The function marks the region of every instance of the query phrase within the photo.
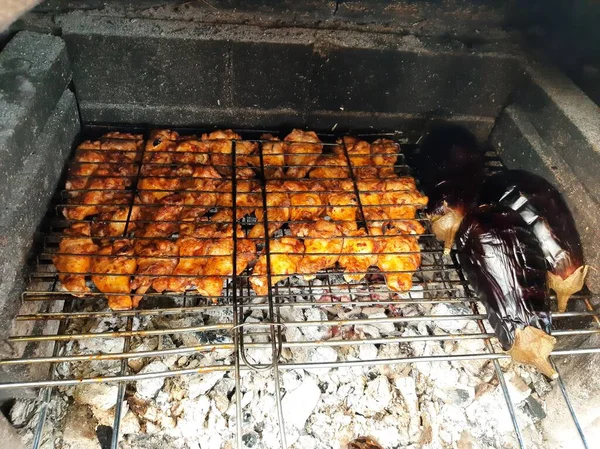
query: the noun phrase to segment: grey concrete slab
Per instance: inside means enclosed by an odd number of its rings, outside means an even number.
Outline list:
[[[554,69],[536,64],[530,64],[526,68],[530,81],[514,94],[515,101],[527,115],[531,123],[543,139],[562,157],[595,199],[600,202],[600,185],[597,180],[600,169],[600,108],[591,100],[568,78]]]
[[[0,340],[8,334],[20,304],[20,296],[24,286],[24,276],[27,270],[27,259],[34,240],[34,234],[46,212],[75,139],[80,129],[79,118],[75,97],[71,91],[64,91],[52,115],[35,143],[36,151],[25,160],[25,167],[17,174],[22,184],[12,191],[8,202],[4,205],[0,218]]]
[[[0,172],[2,180],[0,184],[0,203],[6,203],[9,186],[5,181],[21,170],[24,162],[36,149],[31,145],[36,139],[50,116],[71,78],[71,73],[64,41],[59,37],[25,31],[16,34],[0,54]]]
[[[536,128],[530,120],[527,113],[517,106],[509,106],[501,115],[491,135],[491,142],[507,167],[513,169],[523,169],[544,177],[556,187],[563,195],[575,219],[582,241],[586,262],[593,267],[600,267],[600,240],[598,236],[598,223],[600,223],[600,205],[595,199],[592,193],[561,156],[551,143],[547,142],[538,132]],[[593,269],[588,272],[587,285],[593,292],[600,292],[600,270]],[[596,178],[596,186],[600,186],[600,178]]]

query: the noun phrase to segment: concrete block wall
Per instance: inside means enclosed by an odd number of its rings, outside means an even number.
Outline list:
[[[337,129],[410,129],[432,116],[446,116],[458,121],[475,123],[489,133],[496,117],[523,75],[515,58],[497,51],[475,51],[416,37],[303,28],[267,28],[249,25],[219,25],[156,19],[111,17],[74,12],[55,16],[73,64],[73,76],[82,117],[85,122],[126,123],[178,126],[214,125],[239,127],[306,126],[321,130],[329,130],[338,123]]]
[[[587,285],[595,293],[600,292],[600,240],[598,230],[600,219],[600,108],[567,78],[553,69],[530,64],[526,66],[527,82],[513,94],[514,101],[501,114],[491,135],[491,142],[506,165],[511,168],[528,170],[547,179],[561,191],[573,214],[581,236],[587,263],[593,267],[588,274]]]
[[[64,41],[60,37],[25,31],[16,34],[0,54],[0,147],[0,341],[9,334],[11,326],[15,326],[14,318],[20,306],[21,293],[25,285],[27,261],[38,226],[47,210],[74,142],[80,130],[79,115],[75,95],[68,88],[72,75]],[[0,358],[19,356],[26,348],[14,347],[3,342],[0,346]]]

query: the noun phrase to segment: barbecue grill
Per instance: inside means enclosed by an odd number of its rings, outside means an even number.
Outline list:
[[[545,175],[557,171],[558,184],[583,228],[593,221],[595,194],[585,189],[591,172],[555,145],[555,131],[546,127],[548,116],[557,117],[558,126],[575,140],[589,137],[586,125],[572,132],[574,120],[563,99],[573,95],[599,119],[600,115],[586,96],[551,70],[528,64],[508,40],[492,41],[479,54],[448,44],[437,55],[433,49],[442,41],[390,49],[390,41],[376,42],[391,30],[339,31],[317,28],[317,38],[307,36],[308,28],[268,31],[264,42],[242,26],[208,24],[201,37],[189,37],[185,20],[163,17],[160,8],[153,18],[147,12],[120,11],[88,16],[77,11],[56,15],[65,41],[56,61],[67,53],[73,67],[73,95],[60,93],[62,105],[77,99],[80,114],[75,129],[48,174],[40,168],[25,178],[41,196],[24,238],[23,251],[32,248],[25,283],[12,286],[10,301],[23,302],[13,322],[8,305],[6,341],[11,349],[0,356],[0,391],[10,396],[37,398],[29,426],[31,447],[49,447],[60,430],[61,404],[87,385],[111,385],[109,421],[97,422],[96,434],[102,448],[132,447],[123,430],[126,414],[148,415],[141,391],[153,380],[173,394],[180,381],[187,386],[215,376],[215,383],[201,394],[206,395],[223,378],[229,430],[222,429],[220,447],[301,447],[306,430],[290,427],[291,376],[315,377],[322,397],[332,392],[318,373],[339,372],[377,382],[420,366],[485,366],[489,370],[488,385],[497,385],[503,398],[502,411],[511,422],[511,447],[542,447],[524,426],[523,407],[509,381],[518,372],[533,384],[560,392],[561,402],[551,404],[544,414],[570,416],[565,429],[581,447],[595,447],[571,397],[576,387],[568,384],[575,360],[591,360],[600,352],[597,296],[587,288],[575,295],[567,312],[553,314],[553,335],[559,340],[550,360],[560,377],[551,383],[531,368],[519,367],[502,351],[485,316],[485,310],[466,281],[455,254],[445,255],[426,215],[418,210],[416,219],[426,230],[419,238],[421,265],[412,277],[413,287],[405,293],[390,291],[380,270],[370,268],[359,282],[346,282],[339,264],[313,273],[310,281],[297,274],[277,283],[272,278],[269,260],[272,241],[292,235],[289,227],[313,220],[290,220],[273,234],[269,232],[269,213],[278,207],[267,205],[268,168],[262,150],[265,132],[283,138],[294,126],[317,130],[325,152],[330,154],[338,139],[348,134],[369,142],[384,138],[396,142],[398,153],[394,173],[419,179],[411,164],[430,121],[445,120],[465,124],[487,143],[486,168],[489,173],[520,166]],[[154,129],[169,127],[184,139],[231,126],[243,139],[232,141],[228,176],[232,200],[229,219],[222,219],[223,225],[242,226],[243,236],[231,232],[233,275],[223,277],[223,293],[212,298],[189,290],[183,293],[145,292],[139,306],[128,310],[109,310],[107,298],[120,295],[93,290],[78,298],[63,289],[52,259],[61,254],[58,244],[72,222],[125,225],[123,234],[108,240],[127,238],[133,245],[142,238],[134,230],[148,221],[132,217],[133,207],[153,208],[159,205],[137,203],[148,162],[145,147]],[[86,140],[111,143],[105,134],[115,131],[142,136],[143,144],[133,159],[134,172],[124,192],[128,211],[126,218],[67,220],[62,211],[79,206],[78,200],[90,190],[64,187]],[[172,63],[186,51],[232,73],[230,85],[219,80],[218,68],[204,71],[205,89],[217,92],[210,102],[185,80],[178,82],[183,96],[163,84],[174,81]],[[259,163],[253,179],[259,184],[260,212],[237,218],[245,206],[237,205],[241,153],[235,150],[241,141],[258,144]],[[264,238],[257,239],[257,256],[266,255],[268,295],[258,295],[251,289],[252,266],[237,274],[238,241],[257,225],[264,227]],[[276,77],[292,79],[275,88],[267,84],[255,63],[240,56],[249,42],[252,54],[266,59],[273,50],[284,59]],[[273,396],[270,419],[249,416],[250,383],[263,378],[264,397]],[[346,146],[342,143],[360,226],[369,230],[368,205],[362,204],[356,169]],[[427,81],[434,95],[422,90],[419,75],[443,72],[444,61],[466,66],[459,81],[448,75],[450,87],[431,76]],[[125,71],[118,71],[114,83],[95,64],[116,66],[114,56],[120,48],[131,48]],[[416,99],[404,109],[389,105],[380,92],[414,90]],[[375,72],[360,67],[381,63],[401,81],[380,86]],[[593,230],[580,229],[590,264],[596,256]],[[301,87],[307,40],[311,47],[310,88]],[[26,31],[13,38],[25,48],[40,37]],[[26,18],[23,27],[38,25],[49,12],[42,10]],[[168,416],[175,420],[184,416],[171,398]],[[379,420],[398,411],[385,408],[366,418]],[[249,71],[248,94],[241,95],[238,83],[244,84],[244,67]],[[295,88],[316,96],[308,102],[288,90]],[[45,130],[66,125],[49,117]],[[155,423],[138,431],[150,435],[160,426]],[[376,81],[353,85],[352,75]],[[35,235],[32,230],[42,212],[47,211]],[[37,114],[46,107],[39,102],[29,108]],[[350,38],[348,48],[337,47],[341,39]],[[325,447],[343,447],[348,441],[336,441]],[[36,187],[35,175],[49,180]],[[33,164],[30,157],[21,164],[25,170]],[[168,55],[180,43],[182,49],[174,56]],[[123,201],[101,207],[124,207]],[[55,190],[50,205],[43,201]],[[337,44],[323,44],[324,36]],[[134,82],[124,78],[129,69]],[[57,85],[59,76],[47,76]],[[564,192],[573,179],[573,191]],[[289,40],[276,44],[282,34]],[[122,93],[110,92],[124,85]],[[128,151],[108,148],[117,154]]]

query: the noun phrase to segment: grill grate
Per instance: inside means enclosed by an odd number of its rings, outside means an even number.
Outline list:
[[[221,371],[231,373],[235,380],[236,405],[241,403],[240,379],[243,371],[267,371],[276,386],[280,385],[280,372],[293,369],[309,369],[451,361],[488,360],[492,362],[514,425],[516,438],[520,447],[525,445],[499,361],[509,356],[500,352],[480,306],[461,273],[454,255],[444,257],[441,245],[433,238],[427,218],[421,214],[416,219],[427,229],[420,239],[422,265],[413,276],[413,289],[403,294],[391,292],[378,272],[370,270],[360,282],[346,283],[340,269],[330,268],[317,272],[314,279],[306,281],[296,276],[274,285],[269,270],[270,246],[275,238],[291,234],[284,229],[269,238],[269,213],[278,207],[267,205],[267,184],[263,154],[260,150],[260,198],[264,219],[242,217],[243,237],[233,232],[233,275],[227,277],[222,296],[210,298],[189,291],[179,294],[145,293],[139,309],[117,311],[107,310],[106,297],[114,295],[92,291],[80,299],[58,289],[60,284],[52,260],[64,229],[74,222],[93,223],[90,219],[68,220],[61,217],[62,209],[72,207],[73,191],[83,195],[91,190],[59,190],[41,237],[42,243],[27,291],[23,295],[24,303],[37,302],[43,312],[19,314],[18,322],[53,322],[59,324],[57,332],[45,335],[31,333],[11,336],[9,340],[15,344],[41,345],[45,342],[55,343],[52,356],[0,360],[0,366],[51,364],[48,379],[1,384],[0,389],[44,387],[34,447],[39,445],[53,388],[96,382],[115,382],[119,385],[111,447],[118,447],[122,404],[128,383],[145,379]],[[417,342],[440,342],[478,339],[485,343],[485,352],[359,360],[341,358],[330,362],[306,362],[290,359],[285,352],[293,348],[354,347],[367,344],[396,345]],[[249,229],[262,223],[266,236],[257,247],[266,251],[269,289],[266,296],[256,295],[250,287],[251,272],[236,273],[238,239],[247,237]],[[461,320],[477,322],[479,332],[450,332],[427,335],[400,335],[375,338],[354,331],[365,324],[402,326],[408,323],[439,323],[446,320]],[[171,356],[209,354],[215,351],[231,351],[230,363],[204,361],[199,366],[148,373],[131,372],[128,361],[141,358],[159,360]],[[575,297],[586,305],[588,311],[553,313],[556,330],[552,333],[561,341],[564,337],[600,333],[598,314],[590,305],[590,295],[581,294]],[[132,218],[132,210],[141,191],[137,186],[144,175],[146,151],[141,150],[131,163],[134,168],[130,187],[118,191],[126,197],[128,211],[125,219],[108,220],[108,224],[124,223],[124,235],[135,241],[143,238],[129,235],[131,228],[146,221]],[[471,312],[460,315],[405,315],[401,308],[409,304],[433,305],[441,303],[466,305]],[[283,331],[310,327],[324,327],[337,338],[289,341]],[[133,350],[131,345],[161,335],[178,336],[183,342],[179,347]],[[344,152],[357,203],[359,221],[369,226],[368,205],[362,204],[351,156],[344,145]],[[301,320],[294,319],[294,311],[318,311],[321,318],[331,308],[346,310],[348,318]],[[231,217],[236,217],[245,206],[237,205],[242,181],[231,175],[225,178],[230,182],[232,199]],[[394,167],[396,174],[411,173],[405,159],[419,147],[402,142],[403,151]],[[282,447],[287,447],[280,388],[274,388]],[[600,352],[600,348],[564,348],[553,351],[553,357]],[[91,340],[117,348],[114,352],[82,350],[81,343]],[[380,307],[386,317],[372,317],[353,314],[353,310],[369,306]],[[584,445],[585,440],[560,376],[558,382]],[[245,138],[261,146],[267,143],[257,131],[240,131]],[[232,144],[230,174],[239,168],[238,141]],[[237,446],[242,447],[242,410],[236,406]],[[111,320],[112,330],[97,332],[89,324]],[[370,141],[383,137],[401,141],[396,134],[358,135]],[[503,169],[497,157],[489,154],[488,167],[491,171]],[[319,135],[327,152],[332,150],[335,136]],[[189,335],[200,336],[201,344],[186,344]],[[177,321],[191,318],[195,325],[176,326]],[[206,316],[218,312],[221,322],[211,322]],[[560,324],[574,319],[581,321],[577,327]],[[105,130],[101,127],[88,131],[90,135]],[[182,221],[167,220],[163,222],[180,225]],[[165,189],[165,194],[185,191]],[[298,224],[312,220],[285,221]],[[56,312],[56,306],[65,304],[62,311]],[[159,322],[167,322],[163,327],[155,327]],[[233,224],[233,218],[222,222]],[[318,253],[323,256],[337,253]]]

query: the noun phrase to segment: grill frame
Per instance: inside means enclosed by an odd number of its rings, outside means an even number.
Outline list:
[[[421,266],[417,272],[420,276],[428,271],[440,274],[444,287],[430,290],[427,282],[415,283],[422,288],[422,297],[397,298],[393,300],[384,283],[382,290],[372,290],[377,285],[364,278],[356,285],[366,287],[365,295],[388,293],[389,301],[352,301],[340,303],[345,307],[372,305],[394,306],[408,304],[467,303],[473,313],[469,315],[398,317],[306,322],[283,322],[280,312],[282,307],[326,307],[328,303],[315,301],[284,303],[281,299],[297,297],[287,279],[287,287],[271,285],[269,237],[265,239],[269,288],[265,303],[251,304],[243,300],[258,297],[243,294],[244,287],[232,288],[243,275],[236,275],[237,236],[233,231],[234,248],[232,281],[226,285],[226,295],[232,302],[226,303],[187,306],[187,302],[195,302],[199,295],[186,292],[182,295],[146,294],[147,297],[182,296],[183,306],[172,308],[82,312],[73,310],[78,299],[65,292],[57,292],[57,274],[37,271],[51,254],[45,245],[39,254],[30,281],[47,277],[53,279],[46,291],[27,291],[23,293],[23,301],[65,301],[64,312],[20,314],[17,321],[59,321],[58,333],[50,335],[13,335],[8,339],[14,343],[55,341],[53,356],[47,357],[0,360],[0,366],[51,363],[50,379],[0,384],[0,389],[43,387],[40,415],[34,441],[35,449],[40,443],[47,409],[54,387],[100,382],[119,382],[111,447],[118,447],[121,409],[127,383],[135,380],[219,371],[234,373],[236,385],[237,445],[241,446],[240,373],[247,370],[271,371],[275,385],[280,385],[279,371],[290,369],[331,368],[392,364],[468,360],[489,360],[493,362],[496,376],[501,387],[515,430],[515,436],[520,447],[525,445],[499,361],[510,356],[498,352],[493,343],[495,337],[486,329],[485,316],[480,313],[478,302],[462,274],[455,255],[448,258],[431,233],[428,218],[421,216],[417,218],[427,228],[421,239],[421,253],[431,258],[432,262]],[[486,353],[335,362],[325,363],[280,363],[282,349],[290,347],[343,346],[369,344],[391,344],[414,341],[438,341],[468,339],[484,340]],[[366,338],[359,340],[284,342],[281,330],[287,326],[350,326],[361,324],[446,320],[460,319],[477,321],[480,334],[455,334],[406,337]],[[218,365],[145,374],[129,374],[128,358],[151,358],[177,354],[192,354],[216,349],[233,350],[235,357],[232,365]],[[131,337],[216,330],[231,331],[232,342],[141,352],[130,351]],[[133,330],[134,316],[163,314],[168,315],[184,313],[195,314],[220,308],[232,309],[232,323],[157,330]],[[56,379],[56,363],[92,361],[90,360],[120,360],[119,375],[64,379]],[[60,355],[66,341],[101,337],[110,338],[123,337],[123,352],[100,355]],[[125,317],[125,330],[116,332],[68,334],[65,329],[71,320],[114,316]],[[584,302],[588,312],[552,313],[553,318],[591,318],[593,322],[588,329],[555,330],[552,335],[560,337],[600,333],[600,312],[593,311],[588,294],[578,294],[575,298]],[[272,349],[272,360],[270,364],[257,365],[247,360],[245,350],[255,348]],[[268,237],[268,214],[263,155],[259,149],[265,233]],[[584,446],[588,447],[560,374],[558,383]],[[268,317],[264,322],[248,324],[240,320],[247,310],[267,310]],[[362,220],[366,222],[350,157],[344,144],[344,152]],[[568,356],[600,352],[600,348],[568,348],[553,351],[553,357]],[[286,447],[280,388],[275,388],[277,409],[282,447]],[[142,171],[145,149],[134,181],[125,230],[129,228],[131,211]],[[398,133],[355,134],[368,140],[393,137],[398,143],[405,145]],[[251,328],[265,329],[270,343],[247,342],[248,337],[258,335]],[[232,216],[236,218],[237,179],[231,176]],[[489,171],[502,170],[501,162],[495,155],[487,156]],[[236,141],[233,141],[231,157],[233,174],[236,168]],[[331,294],[344,285],[329,284],[322,291]],[[145,141],[150,131],[146,128],[127,128],[128,132],[143,132]],[[53,206],[55,215],[59,215],[65,203],[54,201]],[[92,134],[115,127],[94,126],[87,133]],[[241,135],[275,131],[234,130]],[[320,292],[309,283],[308,296],[313,297]],[[453,296],[453,288],[464,290],[464,296]],[[396,167],[410,173],[410,167],[403,163]],[[50,230],[57,219],[50,218],[46,223]],[[99,298],[108,294],[94,292],[90,297]],[[434,297],[440,293],[449,297],[442,301]],[[58,192],[57,199],[64,199],[65,190]],[[333,134],[318,134],[330,140],[334,138]],[[432,298],[425,299],[424,292],[433,293]],[[54,235],[44,233],[43,240]],[[263,144],[261,139],[243,139],[256,141]],[[184,129],[186,133],[198,130]],[[288,292],[280,293],[286,287]]]

